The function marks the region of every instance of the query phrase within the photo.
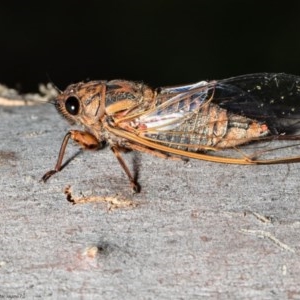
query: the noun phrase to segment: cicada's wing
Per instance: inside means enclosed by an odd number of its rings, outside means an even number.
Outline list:
[[[299,77],[283,74],[267,74],[263,73],[236,77],[218,81],[202,82],[192,85],[161,89],[156,98],[156,105],[135,118],[127,121],[130,126],[129,131],[134,133],[127,137],[151,148],[196,158],[211,160],[216,161],[216,157],[221,157],[221,162],[255,161],[259,163],[286,162],[299,160],[300,131],[300,96]],[[283,147],[289,149],[290,156],[284,155]],[[200,153],[205,153],[206,158]],[[186,154],[194,151],[194,154]]]
[[[162,88],[156,98],[155,107],[143,113],[137,121],[141,126],[139,127],[143,128],[145,133],[168,131],[171,129],[175,129],[186,120],[190,119],[193,115],[198,114],[199,109],[211,100],[215,89],[215,82],[208,83],[208,82],[203,81],[192,85],[181,86],[170,88]]]
[[[241,114],[267,124],[272,134],[277,135],[298,135],[300,132],[300,77],[282,73],[259,73],[235,77],[218,81],[214,98],[214,102],[223,108],[234,113]]]

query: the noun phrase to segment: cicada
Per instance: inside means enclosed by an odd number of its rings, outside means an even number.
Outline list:
[[[133,150],[145,152],[161,157],[173,157],[190,158],[222,163],[248,165],[290,163],[300,161],[299,149],[300,143],[300,77],[281,73],[260,73],[233,77],[228,79],[198,82],[193,84],[171,87],[164,87],[153,89],[143,83],[122,80],[82,82],[70,85],[52,101],[58,111],[72,124],[82,125],[83,131],[71,130],[65,135],[55,168],[44,175],[42,181],[46,180],[61,169],[64,153],[70,138],[86,149],[97,149],[102,143],[107,143],[127,175],[133,189],[137,191],[139,187],[121,155],[123,150]]]

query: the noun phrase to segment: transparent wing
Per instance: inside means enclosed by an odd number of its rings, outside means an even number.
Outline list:
[[[145,131],[143,132],[159,132],[172,129],[176,129],[183,122],[188,119],[194,114],[198,112],[200,107],[201,107],[211,99],[211,96],[215,88],[215,82],[210,83],[203,81],[200,82],[192,85],[188,85],[169,88],[162,88],[159,93],[156,99],[156,103],[155,107],[142,114],[137,121]]]
[[[248,117],[267,123],[273,135],[274,134],[299,134],[300,124],[300,77],[282,73],[262,73],[258,74],[253,74],[230,78],[219,81],[217,85],[217,90],[214,101],[223,108],[235,113],[245,115]]]

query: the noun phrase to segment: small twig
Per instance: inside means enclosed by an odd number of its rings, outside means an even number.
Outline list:
[[[247,234],[251,234],[256,236],[264,238],[268,238],[270,240],[276,245],[285,250],[295,253],[295,250],[290,247],[286,244],[282,242],[270,233],[262,230],[255,230],[241,229],[240,232]]]
[[[249,213],[253,215],[255,217],[260,221],[264,223],[272,223],[272,219],[271,218],[260,214],[255,212],[250,211],[246,211],[245,213]]]
[[[107,206],[109,211],[119,208],[136,207],[137,203],[133,202],[132,200],[126,199],[123,197],[119,195],[111,196],[90,196],[74,197],[71,192],[71,187],[67,186],[64,191],[65,194],[68,201],[75,205],[76,204],[82,204],[96,202],[103,202],[107,203]]]

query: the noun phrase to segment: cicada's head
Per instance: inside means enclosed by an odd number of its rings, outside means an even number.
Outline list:
[[[59,113],[69,121],[69,123],[82,125],[86,127],[89,127],[99,123],[105,112],[105,81],[91,81],[86,83],[82,82],[76,84],[72,84],[67,87],[65,91],[61,92],[53,102],[55,106]]]

